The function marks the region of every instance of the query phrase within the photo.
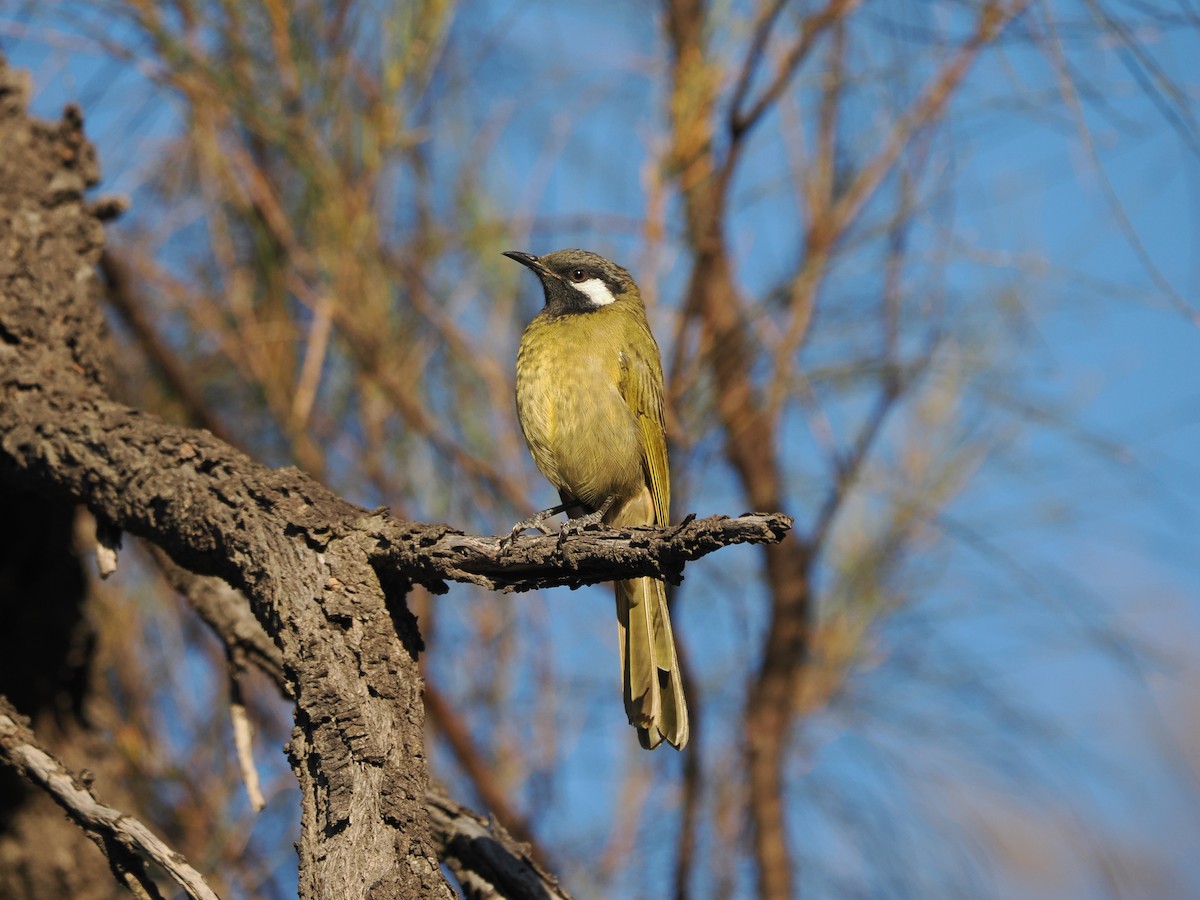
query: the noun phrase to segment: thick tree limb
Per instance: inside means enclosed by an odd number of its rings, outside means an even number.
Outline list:
[[[330,572],[322,586],[333,606],[325,616],[350,616],[357,592],[341,581],[335,561],[344,547],[355,548],[387,578],[406,578],[444,591],[446,579],[488,584],[501,589],[524,590],[555,584],[575,585],[646,573],[677,581],[685,562],[732,542],[780,540],[792,523],[780,514],[689,520],[674,528],[583,532],[561,539],[554,537],[523,538],[501,551],[499,538],[462,535],[447,528],[386,519],[341,502],[295,470],[275,471],[261,467],[204,432],[170,426],[81,388],[77,393],[47,395],[38,390],[14,390],[12,404],[0,404],[0,470],[12,466],[88,503],[93,513],[170,548],[176,558],[235,582],[261,607],[265,598],[287,619],[299,614],[273,601],[272,578],[285,578],[270,571],[271,545],[290,534],[323,553]],[[272,676],[281,672],[272,646],[229,601],[236,596],[209,580],[175,571],[172,578],[178,588],[198,594],[205,619]],[[298,689],[294,664],[283,688],[290,694]],[[299,548],[291,548],[280,565],[298,565]],[[257,550],[248,540],[256,533],[267,539]],[[172,473],[172,479],[145,478],[152,472]],[[476,858],[468,855],[458,862],[465,870]],[[295,639],[292,629],[284,628],[284,637]]]
[[[424,767],[419,728],[406,734],[400,720],[420,722],[420,686],[414,660],[420,640],[399,594],[389,608],[381,581],[367,561],[376,542],[370,526],[384,521],[342,501],[299,472],[264,468],[205,433],[172,426],[117,404],[82,383],[71,392],[25,387],[0,358],[0,474],[67,494],[88,505],[95,516],[162,545],[176,561],[195,571],[217,575],[246,593],[258,620],[281,647],[289,693],[297,698],[297,725],[289,750],[304,796],[301,872],[303,896],[343,896],[350,883],[403,896],[436,895],[436,863],[420,872],[412,867],[417,859],[437,859],[432,849],[418,851],[424,808]],[[329,852],[344,855],[331,873],[323,870]],[[405,874],[420,880],[403,888]],[[338,840],[349,831],[358,837]]]
[[[450,897],[452,892],[440,873],[428,826],[420,680],[415,658],[421,640],[404,604],[400,578],[383,583],[367,559],[374,541],[359,524],[365,514],[295,470],[274,471],[255,463],[206,432],[176,427],[115,402],[102,390],[101,337],[95,268],[103,245],[103,229],[84,203],[84,190],[97,174],[77,110],[55,126],[32,121],[25,114],[26,84],[0,66],[0,447],[0,478],[29,491],[86,504],[98,521],[146,537],[191,571],[218,576],[245,592],[256,618],[280,650],[289,693],[296,698],[295,727],[288,751],[301,788],[300,887],[301,897]]]
[[[501,823],[485,819],[477,813],[451,799],[440,785],[431,784],[425,796],[431,817],[432,837],[440,860],[448,866],[462,885],[492,883],[497,870],[511,873],[499,882],[519,887],[525,881],[510,874],[529,871],[548,884],[557,883],[538,863],[537,847],[531,844],[532,835],[514,839]],[[193,608],[232,652],[238,652],[247,663],[254,664],[273,681],[285,697],[289,696],[280,652],[250,612],[246,598],[218,578],[196,575],[178,566],[164,553],[151,545],[151,552],[171,586],[188,599]],[[478,849],[482,822],[494,838],[483,851]],[[434,709],[445,702],[426,685],[427,705]],[[485,793],[482,798],[494,809],[502,802],[507,806],[507,801],[498,793],[491,799]],[[507,896],[566,896],[565,888],[557,887],[558,894],[516,893]],[[509,810],[509,816],[517,822],[517,814]],[[500,858],[507,853],[511,859]]]
[[[137,819],[99,802],[88,786],[40,746],[26,722],[4,697],[0,695],[0,760],[12,767],[30,782],[44,789],[101,849],[118,881],[138,896],[158,898],[162,896],[146,868],[144,860],[151,861],[160,867],[194,900],[218,900],[216,893],[208,886],[201,874],[178,853],[170,848]]]

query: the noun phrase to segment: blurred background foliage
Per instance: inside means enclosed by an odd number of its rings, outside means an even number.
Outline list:
[[[502,597],[459,585],[443,598],[412,595],[426,641],[430,753],[438,779],[527,838],[579,897],[1167,896],[1197,891],[1196,682],[1197,293],[1200,12],[1190,1],[1014,0],[538,3],[168,0],[6,2],[0,5],[0,45],[12,65],[31,68],[43,115],[69,100],[83,106],[107,178],[100,191],[130,196],[105,258],[115,377],[124,398],[174,421],[205,427],[263,461],[301,467],[355,502],[490,535],[555,499],[528,459],[511,404],[516,343],[541,301],[532,279],[499,252],[582,246],[626,264],[642,287],[667,369],[674,515],[780,508],[797,518],[797,532],[778,550],[730,549],[692,565],[672,598],[696,726],[687,752],[641,752],[622,716],[609,589]],[[229,730],[225,652],[140,556],[94,593],[108,725],[139,811],[233,898],[294,895],[296,799],[280,747],[290,728],[287,705],[249,675],[246,686],[268,806],[258,815],[246,806]]]

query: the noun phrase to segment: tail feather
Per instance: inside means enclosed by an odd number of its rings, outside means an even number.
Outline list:
[[[689,735],[688,717],[663,584],[651,577],[616,582],[616,592],[624,700],[629,721],[637,728],[641,745],[651,750],[664,740],[681,750],[686,745]]]

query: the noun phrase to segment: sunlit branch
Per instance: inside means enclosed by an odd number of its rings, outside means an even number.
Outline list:
[[[45,791],[103,852],[115,877],[136,896],[154,898],[162,897],[146,865],[147,860],[162,868],[192,900],[219,900],[197,870],[177,851],[169,847],[138,819],[99,802],[88,785],[42,748],[30,728],[5,697],[0,696],[0,761],[13,768],[24,778]]]

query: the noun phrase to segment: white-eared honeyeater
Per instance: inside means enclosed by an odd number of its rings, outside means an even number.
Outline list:
[[[516,403],[519,421],[535,463],[559,493],[563,505],[519,524],[513,532],[539,526],[554,511],[567,511],[576,524],[602,521],[612,526],[668,524],[670,495],[661,360],[638,288],[626,270],[597,254],[570,248],[539,257],[514,250],[504,254],[533,270],[542,284],[546,304],[525,330],[517,358]],[[615,583],[625,709],[643,747],[654,748],[664,739],[679,749],[688,741],[689,724],[663,583],[649,577]]]

